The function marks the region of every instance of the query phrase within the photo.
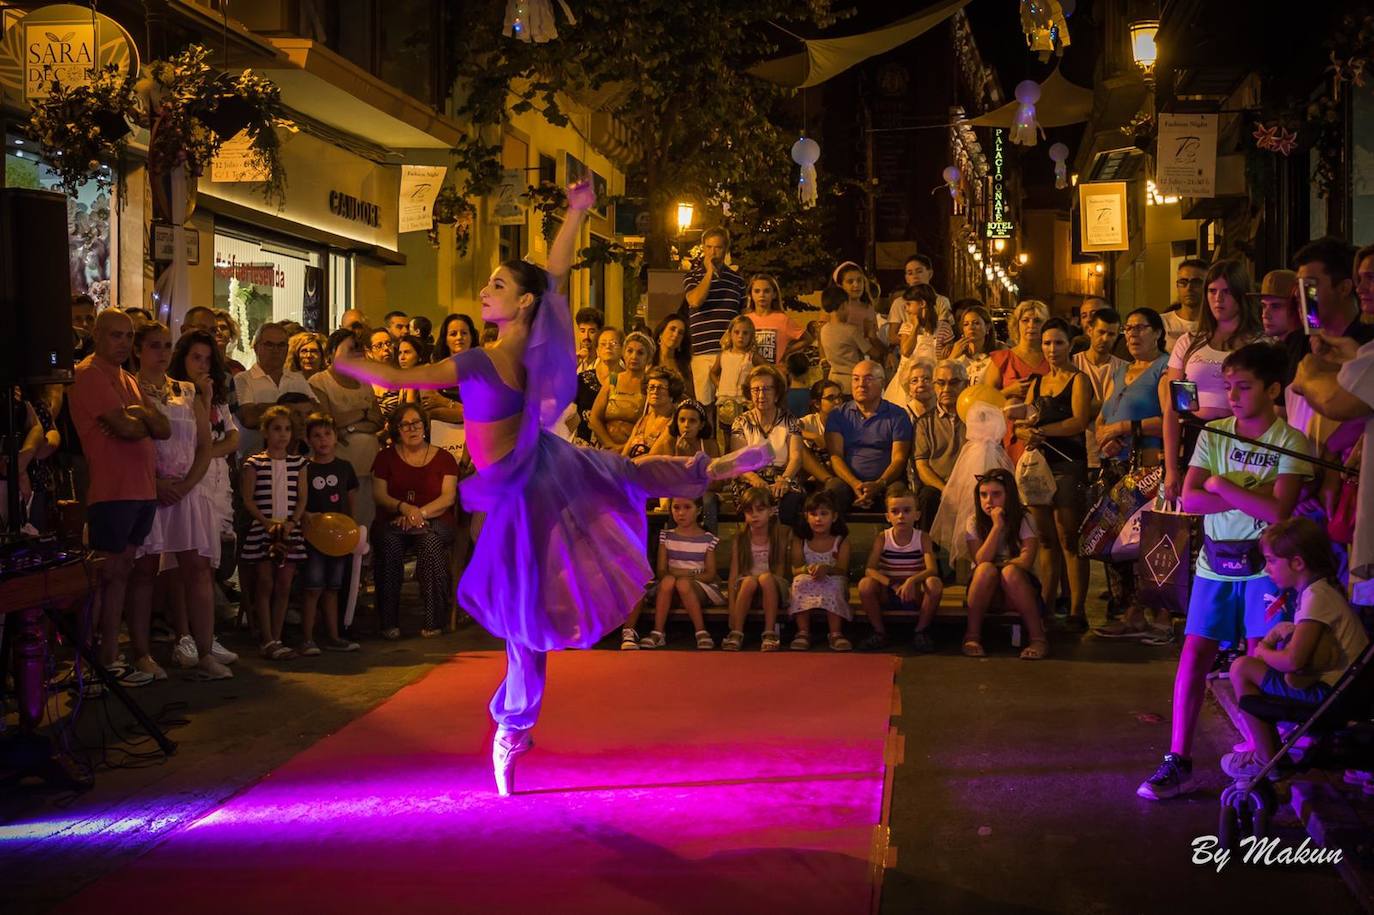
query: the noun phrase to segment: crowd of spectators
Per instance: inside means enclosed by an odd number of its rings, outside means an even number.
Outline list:
[[[860,606],[869,631],[856,647],[873,651],[890,645],[886,614],[899,609],[916,617],[914,649],[934,650],[931,627],[948,583],[966,583],[967,627],[959,649],[980,658],[984,617],[998,609],[1020,616],[1028,639],[1021,658],[1046,658],[1051,633],[1088,631],[1089,561],[1080,555],[1079,532],[1091,503],[1131,471],[1158,466],[1162,499],[1202,519],[1203,536],[1181,646],[1170,753],[1140,795],[1169,798],[1190,788],[1192,734],[1207,676],[1224,645],[1238,645],[1251,659],[1236,670],[1250,689],[1269,689],[1257,663],[1280,663],[1274,625],[1321,619],[1354,646],[1328,595],[1304,618],[1304,595],[1275,610],[1310,569],[1325,570],[1361,604],[1374,569],[1374,537],[1351,519],[1371,516],[1371,488],[1300,456],[1369,471],[1374,460],[1362,445],[1374,419],[1374,250],[1320,238],[1256,286],[1240,262],[1183,260],[1176,273],[1177,303],[1166,311],[1138,307],[1123,316],[1102,299],[1087,299],[1072,320],[1052,318],[1045,302],[1024,300],[1009,314],[1004,345],[984,304],[939,295],[928,260],[909,259],[905,287],[887,301],[860,265],[840,263],[820,299],[826,319],[803,326],[785,311],[777,279],[729,266],[729,234],[708,230],[699,260],[685,273],[682,305],[651,330],[610,328],[594,308],[576,313],[577,395],[558,431],[579,444],[625,455],[720,453],[769,441],[772,464],[715,487],[700,500],[673,499],[651,507],[670,521],[656,542],[657,580],[622,632],[622,649],[662,648],[672,607],[686,610],[698,649],[717,647],[703,614],[711,605],[728,608],[724,650],[743,648],[750,611],[762,610],[761,650],[782,648],[783,620],[792,620],[791,650],[810,649],[812,615],[823,615],[831,650],[855,648],[845,631]],[[101,659],[132,687],[167,677],[150,649],[154,607],[164,607],[175,663],[206,679],[226,678],[236,657],[215,639],[215,590],[238,590],[239,613],[269,660],[357,648],[342,613],[352,596],[348,561],[316,552],[304,534],[329,511],[367,528],[378,632],[398,639],[405,558],[415,556],[425,637],[436,635],[455,620],[453,587],[469,538],[457,483],[472,470],[460,444],[437,433],[463,426],[461,390],[377,390],[334,369],[340,350],[354,341],[369,358],[406,367],[445,360],[485,339],[467,315],[449,314],[438,326],[393,310],[373,330],[359,311],[348,311],[330,335],[275,321],[253,330],[251,368],[227,358],[241,332],[227,312],[192,307],[176,334],[139,309],[101,311],[79,297],[71,310],[79,360],[73,387],[19,391],[29,428],[16,473],[30,526],[54,528],[59,493],[73,494],[84,508],[88,545],[101,556],[97,625]],[[1007,403],[1001,465],[978,475],[972,505],[949,543],[931,538],[931,526],[968,439],[959,396],[971,386],[995,389]],[[1132,563],[1107,561],[1108,617],[1095,636],[1169,645],[1176,637],[1169,611],[1141,605]],[[1044,457],[1055,491],[1046,504],[1024,505],[1015,468],[1027,451]],[[859,569],[849,539],[857,520],[883,525]],[[1242,772],[1270,742],[1260,728],[1227,765]],[[1331,533],[1326,553],[1316,557],[1305,529],[1278,524],[1296,516]],[[301,591],[301,640],[283,642],[293,588]],[[1197,407],[1184,418],[1171,393],[1173,380],[1196,385]],[[726,512],[739,521],[727,557],[716,558]],[[128,626],[129,658],[119,655],[120,624]],[[1303,298],[1322,330],[1306,332]],[[652,629],[640,637],[640,612],[653,614]]]

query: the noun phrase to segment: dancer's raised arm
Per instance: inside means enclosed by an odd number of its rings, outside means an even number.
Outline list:
[[[585,220],[586,212],[596,203],[596,194],[590,179],[584,179],[569,186],[567,193],[568,210],[564,220],[550,248],[547,271],[550,275],[552,288],[562,290],[565,285],[576,255],[576,246],[581,224]]]
[[[352,378],[396,390],[402,387],[431,390],[453,387],[457,382],[456,370],[451,359],[446,359],[440,362],[420,365],[405,369],[390,364],[368,360],[359,355],[351,341],[344,341],[336,351],[333,366],[342,374]]]

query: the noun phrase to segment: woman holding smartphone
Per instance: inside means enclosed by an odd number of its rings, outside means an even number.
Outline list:
[[[1198,331],[1182,335],[1175,344],[1159,388],[1159,397],[1164,418],[1163,427],[1165,469],[1162,493],[1170,501],[1177,500],[1182,493],[1183,470],[1191,458],[1199,433],[1198,426],[1182,427],[1170,385],[1172,381],[1191,381],[1197,385],[1197,409],[1192,416],[1203,423],[1232,415],[1222,376],[1222,364],[1229,353],[1262,337],[1263,330],[1259,312],[1250,298],[1251,277],[1239,261],[1222,261],[1211,265],[1205,276],[1206,305],[1200,314]]]

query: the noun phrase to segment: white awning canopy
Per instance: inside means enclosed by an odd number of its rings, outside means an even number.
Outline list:
[[[949,0],[935,7],[876,30],[842,38],[806,40],[803,52],[756,65],[747,72],[772,83],[798,88],[805,88],[821,84],[863,61],[893,49],[921,35],[963,8],[970,0]]]

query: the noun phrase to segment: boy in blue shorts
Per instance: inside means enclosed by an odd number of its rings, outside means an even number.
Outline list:
[[[1139,786],[1137,795],[1153,801],[1178,796],[1193,790],[1191,743],[1205,692],[1205,683],[1222,643],[1247,646],[1252,650],[1282,618],[1277,609],[1281,590],[1265,574],[1259,539],[1265,527],[1291,516],[1305,481],[1313,476],[1312,466],[1305,461],[1210,432],[1214,428],[1302,454],[1311,454],[1308,440],[1277,416],[1274,405],[1280,393],[1285,356],[1278,348],[1266,343],[1251,343],[1231,353],[1223,362],[1223,376],[1233,416],[1210,422],[1200,436],[1185,479],[1182,499],[1184,511],[1204,515],[1204,546],[1197,565],[1185,629],[1185,638],[1175,679],[1170,751],[1154,774]]]
[[[310,448],[310,459],[307,465],[307,498],[305,521],[307,530],[319,514],[336,513],[353,516],[354,493],[360,486],[352,463],[336,456],[337,431],[333,417],[319,412],[308,415],[304,425],[304,434]],[[300,653],[305,656],[319,655],[322,648],[313,640],[317,609],[322,606],[327,637],[323,647],[328,650],[343,652],[357,651],[358,644],[340,637],[338,608],[340,591],[347,583],[353,556],[328,556],[315,549],[307,540],[307,556],[302,577],[304,592],[302,611],[303,643]]]

